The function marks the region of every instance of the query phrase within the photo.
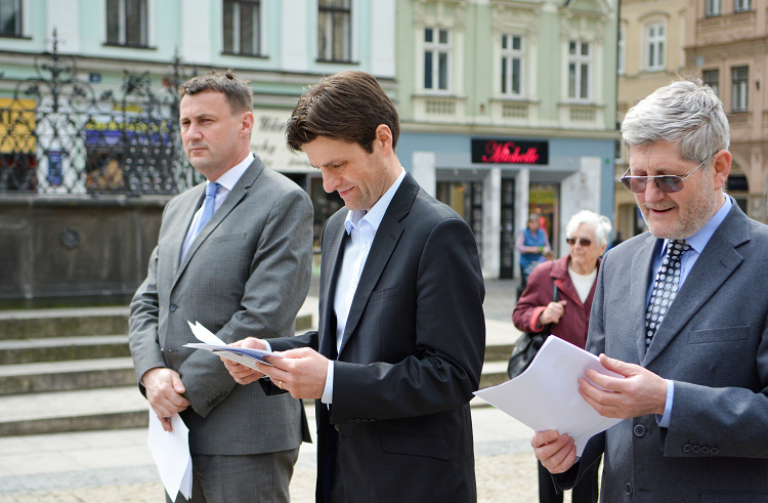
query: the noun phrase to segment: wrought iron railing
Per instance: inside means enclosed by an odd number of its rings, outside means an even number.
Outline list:
[[[37,55],[34,60],[36,76],[17,82],[11,99],[0,100],[0,193],[81,194],[114,193],[136,196],[155,194],[176,194],[200,180],[199,176],[189,165],[183,151],[178,131],[178,86],[186,77],[178,57],[174,59],[162,88],[153,90],[148,72],[138,75],[125,71],[119,95],[111,91],[96,93],[90,83],[77,77],[76,57],[58,54],[58,41],[54,31],[53,50]]]

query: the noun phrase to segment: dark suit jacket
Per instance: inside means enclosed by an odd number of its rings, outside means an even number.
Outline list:
[[[326,502],[323,483],[330,480],[337,439],[347,502],[476,502],[472,427],[468,403],[479,384],[485,344],[485,325],[482,307],[484,288],[475,240],[467,224],[454,211],[425,193],[411,176],[407,174],[390,204],[375,237],[354,298],[335,367],[333,405],[329,408],[318,400],[316,406],[318,429],[318,502]],[[331,217],[323,233],[319,331],[292,338],[269,341],[275,351],[309,345],[331,359],[336,355],[334,296],[346,233],[343,224],[348,211],[344,208]]]
[[[607,252],[602,264],[592,311],[587,349],[644,367],[675,383],[670,428],[659,428],[654,415],[627,419],[590,441],[579,465],[589,464],[601,450],[605,452],[601,502],[768,502],[768,227],[746,217],[735,203],[695,263],[646,353],[643,334],[646,295],[651,282],[651,264],[663,241],[645,233]],[[580,467],[576,467],[564,477],[555,477],[567,485]]]
[[[257,157],[193,242],[183,261],[179,261],[182,245],[194,213],[204,200],[205,184],[198,185],[170,201],[164,212],[158,245],[151,255],[147,277],[132,300],[129,327],[129,342],[138,378],[155,366],[171,368],[180,374],[191,406],[180,414],[189,429],[190,450],[196,454],[218,454],[233,455],[275,452],[298,448],[302,439],[301,404],[289,396],[265,397],[258,386],[237,386],[218,357],[208,352],[184,347],[187,342],[197,342],[186,321],[197,321],[228,343],[248,337],[283,337],[295,335],[295,315],[305,299],[311,272],[312,209],[308,195],[299,187],[281,174],[268,170]]]

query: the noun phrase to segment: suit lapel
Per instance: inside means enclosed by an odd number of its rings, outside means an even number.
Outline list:
[[[657,332],[643,362],[643,366],[647,366],[655,358],[674,340],[702,307],[730,276],[743,260],[743,256],[734,248],[749,240],[748,219],[735,204],[728,215],[712,236],[686,278]]]
[[[222,205],[213,215],[193,241],[178,269],[174,277],[174,285],[182,275],[187,266],[203,243],[207,240],[210,235],[219,225],[233,210],[247,194],[250,188],[264,169],[264,165],[257,156],[254,161],[243,174],[231,191]]]
[[[344,254],[344,248],[346,241],[346,233],[344,224],[346,209],[343,214],[339,214],[338,221],[341,225],[325,228],[329,234],[330,242],[323,266],[322,275],[329,274],[323,278],[324,287],[320,297],[324,300],[325,304],[321,306],[323,318],[321,329],[321,334],[326,334],[325,338],[321,337],[319,345],[319,352],[326,357],[335,359],[336,353],[335,343],[336,339],[336,328],[334,307],[337,282]],[[326,265],[332,265],[329,273],[325,273]]]
[[[168,231],[170,233],[169,240],[172,243],[178,243],[174,250],[173,261],[173,275],[174,281],[178,276],[181,264],[181,255],[185,239],[188,233],[193,220],[195,212],[202,206],[205,198],[205,184],[203,183],[193,189],[199,193],[197,197],[189,197],[189,203],[180,209],[180,214],[186,216],[187,220],[186,226],[182,226],[170,225]]]
[[[645,320],[647,292],[654,278],[652,267],[654,259],[663,244],[663,240],[656,238],[649,234],[644,243],[635,254],[632,265],[633,270],[645,271],[645,274],[637,275],[632,275],[630,291],[630,307],[629,312],[633,313],[633,317],[630,321],[630,327],[639,327],[639,331],[632,331],[640,335],[635,340],[637,352],[637,362],[642,362],[646,355],[645,334]]]
[[[390,203],[379,227],[371,247],[371,251],[366,261],[349,313],[339,353],[341,353],[357,326],[373,291],[399,241],[404,229],[401,220],[409,213],[420,187],[410,174],[406,175]]]

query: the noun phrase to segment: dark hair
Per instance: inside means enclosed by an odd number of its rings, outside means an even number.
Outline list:
[[[399,137],[399,118],[394,104],[374,77],[362,71],[346,71],[322,79],[301,96],[287,124],[286,136],[289,148],[293,151],[302,151],[302,145],[311,142],[319,136],[331,139],[357,143],[370,153],[373,149],[376,128],[382,124],[388,126],[392,134],[392,146],[394,151]]]
[[[178,87],[178,91],[181,98],[186,94],[193,95],[206,91],[213,91],[223,93],[230,105],[232,113],[247,111],[252,111],[253,107],[252,90],[246,81],[235,77],[233,71],[230,69],[223,74],[219,74],[214,71],[206,75],[194,77]]]

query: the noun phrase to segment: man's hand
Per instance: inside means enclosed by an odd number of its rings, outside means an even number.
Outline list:
[[[564,308],[568,302],[564,300],[556,302],[550,302],[545,309],[539,316],[538,325],[544,326],[553,323],[555,324],[559,322],[564,312]]]
[[[182,394],[186,391],[178,373],[171,369],[165,368],[153,368],[148,371],[142,376],[141,381],[146,389],[146,395],[151,407],[161,421],[164,430],[170,432],[172,429],[170,418],[173,414],[179,413],[189,407],[190,403]]]
[[[561,434],[553,429],[541,432],[537,432],[533,437],[531,442],[536,458],[540,460],[543,466],[551,473],[555,474],[562,473],[570,469],[576,461],[576,451],[575,440],[566,434]]]
[[[607,376],[591,370],[585,372],[587,379],[579,378],[579,391],[582,397],[603,417],[626,419],[649,414],[663,414],[666,402],[667,384],[666,380],[640,366],[623,362],[600,354],[600,361],[605,368],[623,376],[623,379]]]
[[[248,384],[262,378],[266,374],[226,358],[220,357],[227,370],[236,382],[243,385]],[[239,347],[264,350],[267,349],[267,344],[256,338],[248,338],[229,344],[234,347]]]
[[[264,358],[275,367],[259,365],[262,372],[268,374],[273,383],[283,389],[287,390],[294,398],[321,399],[323,394],[328,370],[328,359],[311,348],[299,348],[280,353],[283,358],[268,357]]]

